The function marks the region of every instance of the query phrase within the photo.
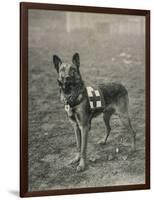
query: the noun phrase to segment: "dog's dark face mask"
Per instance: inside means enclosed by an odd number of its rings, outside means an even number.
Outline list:
[[[55,55],[53,57],[53,62],[56,69],[58,73],[58,79],[57,79],[59,86],[63,91],[66,94],[70,94],[73,89],[79,84],[81,80],[81,76],[79,70],[80,62],[79,58],[79,54],[77,53],[75,53],[72,59],[72,63],[63,63],[59,57]]]

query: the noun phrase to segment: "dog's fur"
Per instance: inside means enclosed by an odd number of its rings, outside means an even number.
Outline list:
[[[119,117],[132,136],[132,148],[135,149],[135,133],[131,125],[131,122],[128,113],[128,93],[126,89],[123,85],[116,83],[111,83],[99,85],[99,90],[103,92],[105,104],[105,109],[102,110],[101,108],[95,111],[91,111],[88,98],[86,88],[82,79],[79,68],[80,66],[80,61],[79,54],[75,53],[72,59],[72,63],[63,63],[59,57],[55,55],[53,57],[53,62],[58,74],[58,79],[57,79],[60,89],[61,99],[65,106],[69,106],[67,113],[70,121],[74,128],[76,139],[78,153],[72,163],[79,162],[77,167],[77,171],[81,171],[85,169],[86,163],[86,154],[88,133],[91,126],[91,122],[92,118],[102,113],[103,111],[103,116],[107,131],[107,134],[105,138],[104,143],[106,142],[111,130],[110,123],[110,119],[112,114],[116,113]]]

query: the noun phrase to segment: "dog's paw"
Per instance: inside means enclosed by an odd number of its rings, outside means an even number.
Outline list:
[[[100,140],[96,143],[99,145],[105,145],[106,143],[106,141],[104,140]]]
[[[80,165],[78,165],[77,168],[77,172],[81,172],[84,171],[85,167],[86,166]]]
[[[79,165],[77,167],[77,172],[79,172],[84,171],[85,167],[85,160],[82,158],[81,157]]]
[[[80,153],[76,154],[76,156],[71,160],[69,164],[73,164],[77,163],[80,159],[80,154],[78,154]]]

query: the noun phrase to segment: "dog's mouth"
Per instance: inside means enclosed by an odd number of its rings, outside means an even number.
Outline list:
[[[75,82],[70,80],[65,82],[64,82],[57,80],[58,82],[59,87],[64,91],[64,93],[68,94],[71,93],[72,90],[75,85]]]

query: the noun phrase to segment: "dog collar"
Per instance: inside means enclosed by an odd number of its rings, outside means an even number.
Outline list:
[[[63,102],[64,100],[64,105],[68,105],[72,108],[78,105],[82,100],[84,96],[83,94],[86,90],[83,84],[83,83],[81,84],[69,95],[64,94],[64,98]]]

